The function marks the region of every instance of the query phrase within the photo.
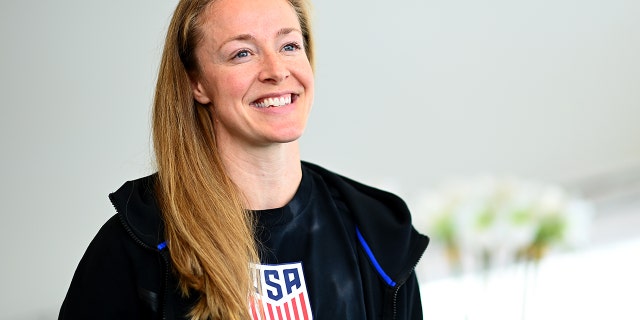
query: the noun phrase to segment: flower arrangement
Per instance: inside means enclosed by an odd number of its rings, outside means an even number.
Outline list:
[[[419,200],[415,220],[416,226],[430,234],[434,241],[442,245],[452,269],[456,273],[480,268],[486,271],[496,265],[520,261],[539,262],[550,249],[576,246],[587,241],[589,225],[594,212],[591,205],[579,197],[570,195],[566,190],[556,185],[542,183],[509,177],[480,176],[464,180],[452,180],[424,194]]]

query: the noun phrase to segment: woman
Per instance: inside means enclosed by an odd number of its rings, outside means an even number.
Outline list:
[[[109,196],[117,212],[101,229],[80,262],[60,312],[61,319],[422,319],[420,299],[414,269],[429,240],[412,229],[407,207],[397,196],[362,185],[299,159],[298,139],[304,130],[313,99],[313,48],[307,3],[302,0],[184,0],[179,2],[169,28],[159,73],[154,104],[153,132],[158,174],[128,182]]]

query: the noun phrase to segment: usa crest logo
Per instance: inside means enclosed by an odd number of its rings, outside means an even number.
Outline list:
[[[301,263],[294,263],[274,265],[270,265],[252,264],[252,270],[254,273],[254,291],[249,303],[250,313],[253,320],[309,320],[313,319],[309,301],[309,297]]]

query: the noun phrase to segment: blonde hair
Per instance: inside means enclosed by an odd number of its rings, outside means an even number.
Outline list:
[[[202,37],[202,13],[214,0],[181,0],[177,6],[168,29],[157,81],[152,119],[154,147],[158,173],[156,192],[165,225],[165,234],[173,268],[179,280],[179,286],[184,297],[194,292],[200,296],[188,315],[194,320],[215,319],[244,319],[249,317],[248,300],[253,284],[249,264],[259,261],[254,234],[254,217],[243,208],[241,193],[228,176],[219,156],[209,106],[198,104],[194,99],[188,76],[199,70],[194,51]],[[311,38],[309,4],[305,0],[288,0],[296,12],[301,26],[308,59],[313,67],[313,43]]]

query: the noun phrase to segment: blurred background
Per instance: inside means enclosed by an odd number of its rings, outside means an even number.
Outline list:
[[[314,2],[317,49],[316,94],[314,108],[302,144],[303,158],[363,182],[398,193],[413,211],[415,226],[433,239],[418,268],[426,319],[638,319],[640,315],[633,299],[640,282],[640,125],[640,2],[631,0],[441,1],[324,0]],[[124,182],[153,172],[149,128],[150,106],[164,34],[176,0],[36,1],[1,0],[0,5],[0,151],[0,197],[2,220],[0,227],[0,319],[55,319],[78,261],[97,230],[114,212],[106,196]]]

